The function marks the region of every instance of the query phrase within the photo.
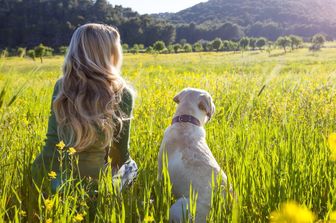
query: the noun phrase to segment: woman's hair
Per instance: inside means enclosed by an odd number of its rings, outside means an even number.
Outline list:
[[[116,29],[110,26],[99,24],[86,24],[78,28],[73,34],[65,59],[63,67],[63,76],[61,80],[61,89],[54,101],[53,106],[58,126],[58,136],[65,141],[67,145],[75,147],[77,151],[83,151],[91,145],[95,143],[103,147],[107,147],[111,142],[117,127],[121,128],[122,122],[118,105],[121,100],[121,95],[126,85],[120,74],[122,58],[122,52],[119,33]]]

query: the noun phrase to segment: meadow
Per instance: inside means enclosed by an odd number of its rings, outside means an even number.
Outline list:
[[[212,120],[206,126],[207,142],[215,157],[227,175],[237,197],[236,201],[214,196],[213,205],[208,222],[277,222],[270,217],[272,212],[281,209],[283,203],[294,202],[300,208],[313,213],[314,217],[305,222],[328,222],[336,208],[336,165],[328,144],[328,136],[336,130],[336,49],[328,48],[316,53],[303,49],[284,54],[280,51],[275,51],[269,56],[266,52],[222,53],[200,53],[165,55],[131,54],[125,55],[122,73],[125,78],[136,90],[136,95],[131,132],[131,155],[140,168],[138,179],[128,190],[118,193],[111,187],[111,178],[108,174],[100,180],[98,196],[94,200],[80,182],[73,181],[64,186],[64,190],[53,195],[42,193],[34,194],[31,187],[30,170],[31,164],[44,144],[53,86],[61,74],[62,57],[46,58],[43,64],[27,59],[10,58],[0,60],[0,102],[0,222],[92,222],[167,222],[170,207],[174,200],[167,175],[162,181],[157,181],[157,156],[164,131],[170,125],[176,106],[172,99],[177,92],[186,87],[204,88],[212,95],[217,110]]]

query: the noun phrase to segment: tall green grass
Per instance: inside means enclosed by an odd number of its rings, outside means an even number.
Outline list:
[[[139,177],[132,187],[118,194],[111,184],[112,179],[108,173],[99,183],[98,193],[93,196],[88,188],[88,183],[74,180],[66,183],[63,190],[53,195],[45,193],[35,193],[31,186],[30,165],[43,146],[46,130],[53,84],[61,74],[62,57],[46,59],[43,64],[23,59],[1,59],[0,66],[0,137],[0,221],[27,222],[36,221],[71,222],[83,216],[83,222],[141,222],[146,221],[167,222],[169,215],[169,208],[174,202],[168,173],[162,181],[157,180],[157,156],[165,128],[169,126],[175,110],[175,105],[172,99],[175,94],[185,87],[203,88],[211,93],[216,106],[216,112],[211,122],[206,125],[208,144],[217,160],[227,175],[237,197],[234,201],[224,200],[217,192],[213,198],[213,205],[209,217],[209,222],[268,222],[270,213],[278,208],[284,201],[292,200],[305,205],[315,213],[319,219],[326,219],[331,211],[336,210],[336,192],[335,163],[329,159],[330,153],[326,143],[327,135],[336,130],[336,60],[336,50],[325,48],[322,52],[314,54],[302,50],[284,55],[268,57],[267,53],[259,52],[246,53],[242,55],[238,53],[210,53],[167,55],[125,55],[123,75],[135,89],[137,93],[131,132],[131,156],[139,164]],[[52,201],[52,209],[46,209],[46,201]]]

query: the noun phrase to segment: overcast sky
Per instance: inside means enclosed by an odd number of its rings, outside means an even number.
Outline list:
[[[177,12],[184,9],[194,5],[198,3],[208,1],[206,0],[110,0],[110,2],[114,5],[121,5],[125,7],[129,7],[138,12],[141,14],[149,13],[170,12]]]

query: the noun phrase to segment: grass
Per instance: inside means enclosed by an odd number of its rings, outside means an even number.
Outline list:
[[[336,187],[335,162],[330,159],[330,153],[327,143],[327,136],[336,129],[336,50],[332,48],[313,54],[304,49],[284,55],[281,51],[274,51],[270,57],[266,52],[224,53],[201,53],[169,55],[124,55],[123,75],[135,89],[137,93],[131,132],[131,155],[140,168],[138,179],[130,189],[120,194],[111,187],[111,178],[108,174],[100,180],[98,196],[94,199],[88,194],[84,184],[75,181],[67,182],[63,191],[53,195],[42,194],[33,194],[30,186],[30,165],[43,146],[47,125],[51,95],[54,83],[60,77],[63,58],[59,57],[45,59],[43,64],[26,59],[11,58],[0,60],[0,90],[5,89],[0,115],[0,221],[25,222],[35,220],[42,222],[49,220],[56,222],[89,221],[107,222],[166,222],[169,214],[169,208],[174,201],[167,173],[164,181],[157,181],[157,155],[165,128],[169,126],[175,110],[175,105],[171,98],[178,92],[187,86],[201,88],[210,92],[216,105],[216,113],[211,122],[206,125],[208,144],[220,165],[227,174],[237,196],[237,202],[226,201],[219,197],[214,197],[209,222],[268,222],[271,212],[278,209],[283,202],[294,201],[309,208],[322,222],[327,220],[331,212],[336,209]],[[15,100],[9,104],[16,94]],[[226,208],[233,205],[231,209]]]

